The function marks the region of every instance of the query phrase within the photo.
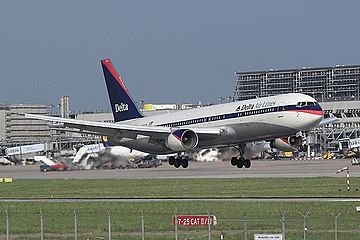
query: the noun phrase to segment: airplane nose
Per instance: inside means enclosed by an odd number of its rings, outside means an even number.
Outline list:
[[[317,115],[313,114],[311,117],[312,121],[315,122],[317,123],[315,124],[319,124],[323,118],[323,115],[321,111],[321,114]]]
[[[320,123],[323,118],[323,111],[320,105],[318,104],[317,104],[311,108],[311,119],[315,124],[316,122],[316,125]]]

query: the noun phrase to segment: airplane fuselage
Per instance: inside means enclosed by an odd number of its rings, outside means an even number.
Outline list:
[[[199,143],[197,148],[210,147],[218,147],[236,145],[252,141],[265,140],[270,140],[275,138],[295,135],[298,131],[308,131],[317,126],[322,119],[322,110],[316,100],[310,96],[298,93],[291,93],[276,96],[261,98],[191,109],[130,120],[122,122],[124,124],[147,126],[163,126],[170,127],[175,130],[179,128],[183,129],[220,127],[225,134],[220,134],[216,141],[212,138],[208,140],[204,136]],[[174,152],[163,144],[158,143],[154,144],[149,137],[143,136],[138,136],[136,140],[123,138],[117,142],[121,145],[131,148],[147,152],[158,154],[165,154]]]

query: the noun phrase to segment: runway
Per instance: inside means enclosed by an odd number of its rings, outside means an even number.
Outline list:
[[[29,166],[0,166],[0,177],[10,177],[14,179],[107,179],[154,179],[177,178],[274,178],[315,177],[344,177],[346,173],[334,174],[339,169],[349,165],[352,177],[360,177],[360,166],[351,166],[350,159],[313,160],[294,160],[285,159],[281,160],[253,160],[251,168],[247,169],[234,167],[228,162],[190,162],[188,169],[181,168],[177,169],[165,162],[157,168],[131,169],[99,170],[65,171],[67,172],[40,172],[39,165]]]

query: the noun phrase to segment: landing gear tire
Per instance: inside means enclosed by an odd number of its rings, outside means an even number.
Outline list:
[[[186,168],[189,166],[189,162],[188,159],[184,158],[180,155],[179,155],[175,157],[173,156],[169,157],[169,161],[168,159],[169,164],[175,166],[173,167],[177,168],[181,167]]]
[[[251,161],[248,159],[247,159],[242,163],[244,163],[244,167],[246,168],[250,168],[251,166]]]
[[[176,159],[174,158],[176,157],[170,156],[168,161],[169,163],[169,165],[174,165]]]
[[[238,161],[237,166],[236,164],[237,168],[242,168],[243,166],[243,162],[242,161]]]
[[[238,158],[236,157],[232,157],[231,160],[231,164],[232,166],[236,166],[238,161]]]
[[[174,167],[177,168],[179,168],[181,164],[181,163],[177,158],[174,163]]]
[[[242,168],[244,165],[244,161],[243,157],[239,157],[239,159],[237,161],[237,166],[238,168]]]
[[[181,161],[181,165],[183,168],[187,168],[189,165],[188,159],[187,161],[186,159]]]
[[[240,168],[246,167],[244,168],[250,168],[251,166],[251,161],[249,159],[245,159],[245,158],[240,156],[239,158],[235,157],[232,157],[230,162],[231,162],[232,167],[233,166],[237,166],[235,167]]]

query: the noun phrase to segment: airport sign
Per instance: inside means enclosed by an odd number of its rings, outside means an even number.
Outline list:
[[[188,226],[209,226],[209,222],[211,226],[213,226],[217,224],[217,220],[215,215],[176,215],[178,216],[173,216],[172,220],[172,224],[175,225],[177,219],[177,225]],[[209,221],[210,219],[210,223]]]
[[[254,234],[254,240],[283,240],[283,235],[281,234]]]

